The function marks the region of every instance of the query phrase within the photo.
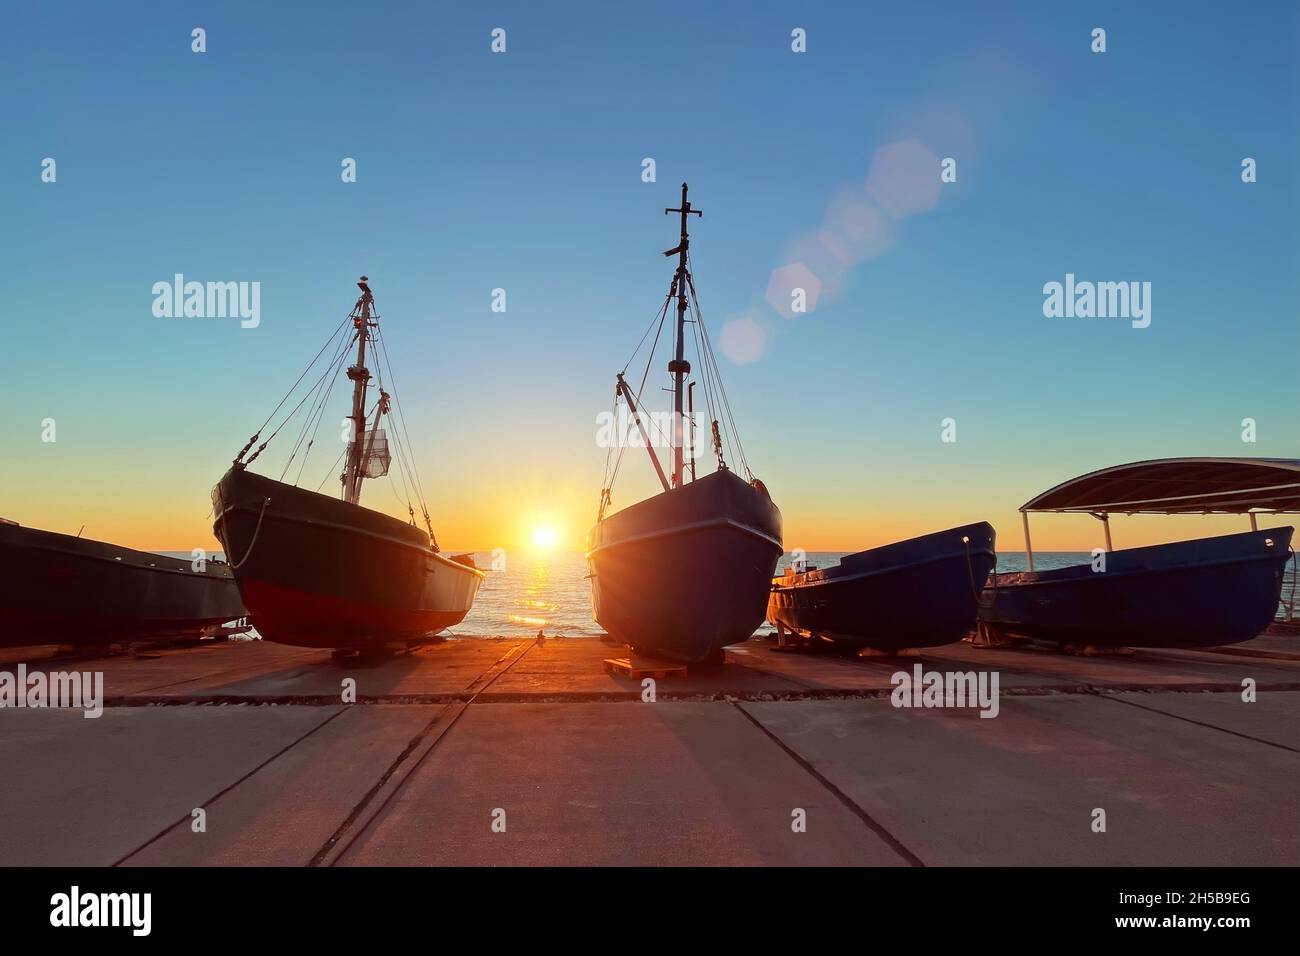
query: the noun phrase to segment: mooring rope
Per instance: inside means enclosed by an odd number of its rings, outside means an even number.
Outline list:
[[[1288,603],[1288,612],[1287,623],[1291,623],[1295,619],[1296,613],[1296,596],[1297,578],[1300,577],[1300,566],[1297,565],[1297,552],[1293,546],[1289,548],[1291,553],[1292,573],[1292,577],[1291,594]]]
[[[977,610],[989,610],[994,606],[998,592],[997,563],[997,554],[994,555],[994,565],[990,575],[993,581],[992,598],[987,605],[982,602],[980,596],[983,589],[976,586],[973,569],[973,561],[970,548],[970,536],[963,535],[963,542],[971,591]]]
[[[272,500],[268,497],[264,500],[255,529],[254,534],[244,556],[238,562],[228,563],[232,571],[242,566],[250,557],[259,535],[266,509]],[[223,525],[228,524],[225,513],[224,499],[218,491],[218,496],[221,500],[222,508],[222,519]]]

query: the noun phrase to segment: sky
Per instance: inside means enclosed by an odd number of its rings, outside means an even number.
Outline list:
[[[0,352],[0,517],[157,551],[212,546],[209,489],[354,303],[358,275],[370,276],[438,539],[448,549],[524,548],[539,527],[576,549],[594,518],[605,464],[596,421],[670,282],[677,223],[664,215],[686,179],[703,218],[691,224],[696,284],[750,465],[783,511],[787,549],[856,550],[974,520],[993,521],[1005,549],[1021,549],[1017,505],[1070,476],[1134,459],[1189,455],[1300,457],[1300,183],[1300,4],[1075,4],[655,3],[312,4],[91,2],[9,5],[0,35],[4,144],[0,158],[5,347]],[[189,280],[260,283],[260,320],[155,316],[153,286],[179,273]],[[1044,286],[1077,281],[1149,283],[1149,322],[1044,315]],[[1244,517],[1113,521],[1117,547],[1245,529]],[[1038,550],[1088,550],[1100,535],[1092,518],[1042,517],[1034,525]],[[613,499],[618,509],[658,489],[644,452],[628,453]],[[405,506],[381,479],[367,484],[363,504],[405,517]],[[338,428],[327,429],[303,484],[329,477]],[[667,353],[660,349],[646,403],[666,409]],[[290,444],[281,436],[257,464],[277,476]],[[790,314],[789,288],[816,289],[807,312]],[[356,160],[356,182],[342,181],[343,159]],[[1255,160],[1256,182],[1242,182],[1243,159]],[[942,160],[955,160],[955,181],[941,182]],[[492,311],[493,289],[505,289],[505,312]],[[205,30],[206,52],[193,52],[193,29]]]

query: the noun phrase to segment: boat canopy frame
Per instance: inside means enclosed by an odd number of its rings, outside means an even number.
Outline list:
[[[1103,523],[1106,551],[1113,551],[1109,520],[1110,514],[1248,514],[1252,530],[1258,530],[1256,514],[1300,513],[1300,459],[1262,458],[1195,457],[1146,460],[1105,468],[1062,482],[1020,506],[1029,571],[1034,570],[1029,513],[1088,513]]]

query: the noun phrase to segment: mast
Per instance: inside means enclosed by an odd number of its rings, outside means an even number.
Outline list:
[[[371,374],[365,365],[367,343],[371,324],[373,297],[368,285],[368,277],[363,275],[357,283],[362,293],[353,309],[353,321],[358,333],[358,349],[356,362],[347,371],[347,376],[353,383],[353,400],[351,420],[353,424],[353,439],[349,447],[348,458],[342,478],[344,500],[352,504],[358,503],[364,475],[362,465],[365,459],[365,398],[368,384]]]
[[[689,245],[687,226],[688,216],[692,214],[702,217],[702,211],[693,209],[688,199],[688,185],[683,181],[680,208],[666,208],[664,213],[680,213],[680,243],[676,248],[666,251],[665,256],[678,255],[678,264],[673,283],[677,296],[677,315],[675,349],[675,358],[669,362],[668,369],[673,378],[674,406],[672,487],[680,487],[683,480],[683,383],[691,368],[690,363],[684,358],[684,336],[685,314],[687,307],[687,252]]]

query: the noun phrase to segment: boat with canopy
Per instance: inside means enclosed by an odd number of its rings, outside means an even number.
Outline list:
[[[1137,462],[1106,468],[1063,482],[1021,505],[1028,571],[993,574],[984,593],[980,617],[981,636],[994,642],[1007,637],[1024,637],[1080,646],[1201,647],[1240,643],[1261,634],[1277,613],[1294,527],[1280,525],[1259,529],[1259,516],[1300,513],[1300,460],[1263,458],[1173,458]],[[1109,520],[1112,514],[1192,515],[1225,514],[1249,516],[1249,532],[1114,551]],[[1088,514],[1101,521],[1105,547],[1094,550],[1091,564],[1036,571],[1028,517],[1031,513]]]

